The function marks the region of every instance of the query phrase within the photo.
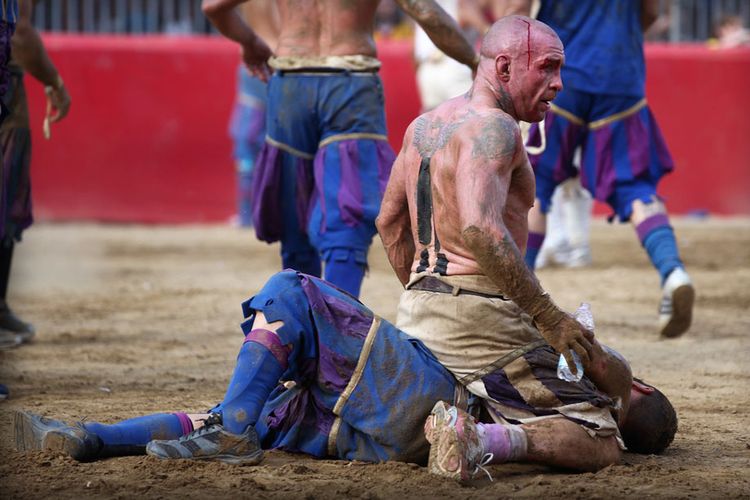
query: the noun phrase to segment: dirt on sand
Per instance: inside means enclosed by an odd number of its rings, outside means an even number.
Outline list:
[[[396,463],[374,464],[317,459],[271,451],[259,467],[237,467],[217,463],[171,462],[140,456],[81,463],[55,453],[17,453],[12,447],[12,411],[19,408],[72,421],[85,419],[109,422],[159,411],[202,411],[220,401],[240,344],[241,301],[252,295],[279,266],[277,248],[257,242],[250,232],[222,226],[162,227],[40,224],[28,231],[16,251],[9,301],[21,316],[34,322],[39,333],[33,344],[0,354],[0,381],[10,386],[13,397],[0,405],[0,491],[2,498],[197,498],[201,497],[306,498],[356,497],[361,498],[505,498],[750,498],[750,436],[747,416],[750,400],[750,219],[677,220],[675,225],[683,256],[698,291],[693,330],[678,340],[660,340],[654,330],[659,299],[659,280],[629,227],[594,223],[592,239],[594,265],[584,269],[540,269],[542,283],[562,307],[572,311],[583,301],[591,302],[599,339],[619,350],[631,361],[636,374],[661,388],[670,397],[679,415],[679,431],[672,446],[662,456],[625,455],[621,463],[594,474],[573,474],[536,465],[498,465],[487,467],[495,482],[483,478],[466,487],[432,476],[416,465]],[[363,288],[362,300],[387,319],[393,320],[400,289],[378,242],[370,252],[371,270]]]

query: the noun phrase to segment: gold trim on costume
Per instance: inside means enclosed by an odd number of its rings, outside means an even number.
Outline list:
[[[327,447],[327,451],[329,456],[333,457],[337,456],[336,443],[338,433],[340,428],[341,420],[340,416],[336,416],[332,425],[329,433]]]
[[[271,145],[278,148],[283,150],[295,156],[303,158],[304,159],[313,160],[315,155],[304,152],[280,142],[273,139],[270,136],[266,135],[265,141]]]
[[[369,357],[381,320],[378,316],[374,316],[373,321],[368,332],[365,340],[356,366],[349,382],[337,401],[332,411],[336,417],[330,431],[328,438],[328,453],[331,457],[336,455],[336,442],[337,436],[340,426],[340,420],[339,415],[351,395],[361,379],[364,369]]]
[[[589,123],[588,127],[593,130],[593,129],[597,129],[616,121],[636,113],[638,111],[647,105],[647,101],[645,97],[629,108],[625,110],[601,119]]]
[[[272,56],[268,61],[269,66],[276,70],[302,70],[312,68],[326,68],[339,69],[353,71],[376,71],[381,67],[381,63],[377,58],[363,55],[340,55],[338,56]]]
[[[383,134],[369,133],[350,133],[346,134],[338,134],[328,137],[319,143],[318,147],[321,148],[335,142],[351,139],[365,139],[382,140],[387,141],[387,136]]]
[[[581,118],[564,109],[561,108],[553,103],[550,103],[550,108],[552,112],[561,116],[578,125],[585,125],[585,121]]]

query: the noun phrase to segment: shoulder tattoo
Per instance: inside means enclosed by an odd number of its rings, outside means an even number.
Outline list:
[[[429,157],[433,156],[435,152],[443,148],[449,141],[461,123],[460,121],[450,122],[447,123],[438,117],[431,121],[426,115],[418,119],[415,125],[414,136],[414,144],[419,153],[422,157]]]
[[[502,116],[485,119],[480,131],[473,140],[472,158],[491,160],[497,160],[514,155],[517,145],[517,134],[515,123],[507,117]]]

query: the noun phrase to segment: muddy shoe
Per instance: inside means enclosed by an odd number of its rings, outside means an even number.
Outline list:
[[[54,451],[62,451],[78,461],[86,461],[96,459],[102,446],[101,440],[94,434],[86,430],[79,424],[72,426],[60,421],[21,411],[17,411],[14,416],[14,432],[17,451],[47,450]]]
[[[263,451],[260,447],[255,429],[251,425],[241,434],[234,434],[226,431],[221,423],[221,417],[213,413],[206,421],[204,426],[186,435],[174,440],[156,440],[149,442],[146,448],[147,454],[163,459],[178,459],[213,460],[238,465],[254,465],[260,463],[263,458]]]
[[[684,269],[678,267],[670,273],[664,285],[662,299],[659,311],[659,329],[661,336],[669,338],[678,337],[688,330],[691,324],[695,291],[689,276]]]
[[[481,469],[492,456],[484,453],[483,447],[477,432],[477,425],[475,419],[464,411],[439,400],[434,407],[424,426],[425,436],[431,446],[429,455],[428,468],[430,473],[460,481],[470,480]]]
[[[8,350],[20,346],[21,342],[18,335],[12,332],[5,330],[0,329],[0,350]]]
[[[0,306],[0,331],[9,332],[16,335],[17,343],[29,342],[35,336],[35,330],[32,324],[23,321],[14,314],[7,306],[4,307]]]

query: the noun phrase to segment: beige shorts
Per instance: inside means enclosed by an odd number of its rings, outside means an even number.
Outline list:
[[[482,398],[490,414],[497,422],[528,423],[547,418],[567,418],[580,424],[593,436],[620,436],[614,415],[619,405],[585,377],[578,383],[565,382],[557,378],[556,369],[559,356],[547,343],[535,327],[530,317],[512,301],[503,298],[500,291],[486,276],[440,276],[425,272],[413,274],[399,302],[397,327],[423,342],[443,365],[472,393]],[[425,276],[436,278],[452,287],[452,293],[410,289]],[[466,290],[496,297],[466,294]]]

